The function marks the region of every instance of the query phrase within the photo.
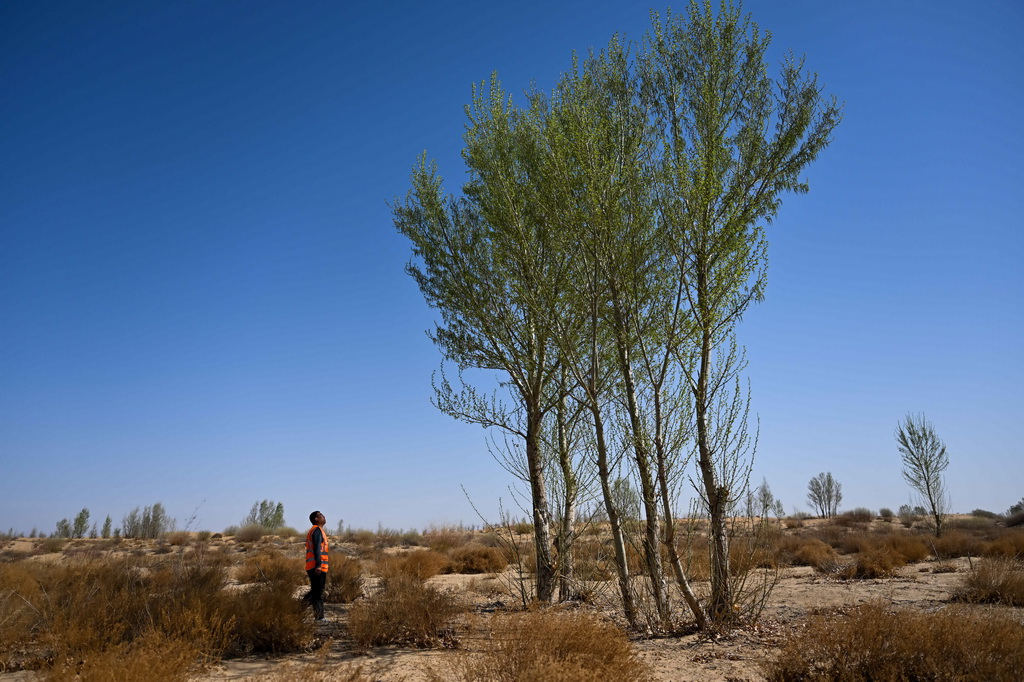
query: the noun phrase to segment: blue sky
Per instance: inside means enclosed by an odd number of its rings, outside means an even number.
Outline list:
[[[393,229],[388,202],[405,193],[415,157],[426,149],[454,191],[465,177],[459,154],[470,87],[496,71],[508,90],[519,93],[533,80],[548,89],[576,51],[603,46],[615,31],[638,40],[649,26],[648,4],[628,2],[505,3],[49,2],[0,2],[0,529],[52,531],[56,521],[86,507],[101,521],[159,501],[183,524],[216,530],[240,521],[255,500],[283,501],[288,523],[301,528],[313,507],[357,527],[417,527],[454,522],[479,523],[460,486],[491,520],[513,481],[487,455],[483,430],[443,416],[428,403],[439,354],[424,334],[434,317],[403,270],[410,248]],[[804,508],[807,480],[828,470],[844,485],[844,506],[893,507],[909,501],[892,432],[907,411],[926,412],[950,450],[947,478],[955,510],[1004,510],[1024,495],[1022,400],[1024,129],[1023,5],[1018,2],[760,2],[743,5],[773,37],[772,59],[794,50],[846,106],[833,143],[809,169],[810,195],[789,196],[771,228],[768,299],[748,313],[741,330],[761,433],[753,476],[766,478],[787,509]]]

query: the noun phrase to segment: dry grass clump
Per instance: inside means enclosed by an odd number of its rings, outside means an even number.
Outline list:
[[[402,554],[381,554],[376,560],[376,573],[382,577],[389,577],[397,575],[403,575],[423,581],[444,571],[449,566],[449,560],[445,555],[433,550],[421,549]]]
[[[650,679],[650,671],[638,658],[624,632],[612,624],[591,613],[581,611],[571,612],[548,610],[494,616],[485,650],[481,655],[467,654],[459,657],[444,677],[434,673],[434,680],[448,680],[508,682],[531,682],[538,680],[561,682],[596,682],[608,680],[619,682],[637,682]]]
[[[473,533],[458,527],[444,526],[427,528],[422,535],[423,542],[432,550],[439,552],[449,552],[454,549],[461,547],[469,543],[473,538]]]
[[[275,550],[270,549],[260,551],[247,556],[241,567],[237,569],[235,576],[239,583],[246,584],[269,582],[275,583],[280,582],[296,587],[305,582],[304,561],[302,557],[288,557]]]
[[[886,681],[922,680],[936,681],[970,681],[1017,680],[1024,665],[1024,627],[1009,614],[992,612],[980,613],[957,607],[931,613],[891,609],[887,603],[875,601],[841,612],[813,616],[784,642],[778,657],[763,666],[768,682],[785,682],[801,680]]]
[[[827,566],[820,570],[837,578],[846,580],[859,579],[873,579],[891,577],[907,563],[906,558],[888,548],[879,546],[862,551],[846,561],[840,561],[831,566]]]
[[[866,529],[874,519],[875,515],[871,510],[864,508],[856,508],[856,509],[845,511],[831,519],[831,523],[836,526]]]
[[[453,549],[449,554],[449,563],[446,569],[447,573],[467,574],[493,573],[502,571],[507,567],[509,562],[505,553],[496,547],[489,547],[476,543],[472,543]]]
[[[1012,606],[1024,606],[1024,564],[1021,560],[1008,558],[988,558],[980,561],[977,567],[964,576],[962,587],[955,596],[958,600],[976,603],[1000,603]]]
[[[261,539],[267,534],[267,530],[262,526],[258,524],[249,524],[238,529],[234,534],[236,541],[244,543],[255,542]]]
[[[117,645],[91,653],[83,659],[67,658],[57,662],[42,674],[40,679],[46,682],[60,682],[71,679],[81,682],[108,682],[112,680],[151,680],[157,682],[186,682],[195,668],[195,656],[188,642],[173,638],[151,631],[134,641]]]
[[[984,556],[1019,557],[1024,557],[1024,528],[1017,528],[1012,530],[1005,530],[996,537],[984,545],[983,552]]]
[[[385,644],[410,645],[424,648],[435,647],[452,638],[449,626],[453,618],[462,611],[462,607],[453,596],[426,585],[417,578],[402,574],[396,574],[382,579],[379,590],[367,598],[354,603],[349,614],[349,631],[357,647],[364,649]]]
[[[363,595],[362,563],[358,560],[340,555],[331,560],[331,564],[326,584],[325,599],[326,603],[349,603]]]
[[[118,672],[102,679],[137,679],[136,670],[153,670],[153,680],[178,679],[199,662],[216,660],[226,654],[262,651],[279,653],[301,649],[309,644],[308,627],[303,624],[300,604],[293,598],[295,579],[269,579],[245,590],[225,590],[226,570],[216,553],[189,552],[169,557],[119,559],[71,558],[65,563],[4,566],[0,585],[0,668],[40,668],[55,678],[99,679],[107,668]]]
[[[983,553],[984,543],[980,538],[971,535],[961,530],[952,530],[937,538],[930,539],[937,558],[947,559],[970,556],[979,556]]]
[[[822,570],[835,565],[838,559],[838,555],[833,547],[816,538],[787,536],[781,539],[779,545],[779,552],[780,562],[798,566],[809,566]]]

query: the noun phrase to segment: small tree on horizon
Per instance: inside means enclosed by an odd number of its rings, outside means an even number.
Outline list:
[[[274,531],[284,526],[284,507],[282,503],[267,499],[254,503],[248,515],[242,522],[242,526],[257,525],[268,531]]]
[[[894,433],[904,466],[902,472],[904,478],[917,493],[934,521],[936,538],[941,536],[945,518],[949,510],[949,498],[942,473],[948,467],[949,461],[945,444],[937,435],[933,426],[923,414],[915,415],[909,413],[899,425]]]
[[[809,481],[807,500],[820,517],[830,518],[836,515],[842,499],[842,485],[836,481],[830,472],[822,472]]]

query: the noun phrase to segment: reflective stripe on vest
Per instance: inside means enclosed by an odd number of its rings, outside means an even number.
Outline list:
[[[313,538],[313,533],[320,526],[312,526],[307,533],[305,546],[306,552],[305,571],[313,570],[316,566],[314,555]],[[327,535],[321,528],[322,541],[320,545],[321,562],[321,566],[320,570],[325,573],[328,572],[329,567],[328,546]]]

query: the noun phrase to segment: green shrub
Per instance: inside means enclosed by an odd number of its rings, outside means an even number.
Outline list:
[[[1024,628],[1011,614],[995,612],[982,613],[955,607],[932,612],[893,609],[886,603],[876,601],[854,607],[847,612],[814,615],[785,640],[777,657],[763,666],[767,682],[792,682],[808,680],[840,680],[847,682],[926,680],[937,682],[981,682],[1018,679],[1024,664]]]

